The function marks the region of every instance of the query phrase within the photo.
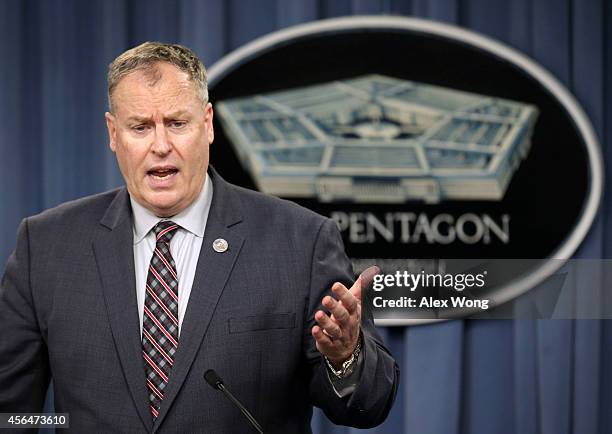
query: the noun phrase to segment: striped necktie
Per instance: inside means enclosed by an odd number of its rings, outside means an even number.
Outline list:
[[[171,221],[161,221],[153,228],[156,235],[156,246],[149,266],[146,283],[146,290],[143,319],[142,343],[147,389],[149,393],[149,405],[154,420],[158,415],[159,409],[164,396],[164,390],[168,382],[178,344],[178,280],[175,263],[170,252],[170,242],[179,226]]]

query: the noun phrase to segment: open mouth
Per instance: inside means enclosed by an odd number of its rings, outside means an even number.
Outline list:
[[[155,179],[160,180],[168,179],[170,177],[178,173],[178,169],[171,167],[167,167],[169,168],[155,168],[148,171],[147,174]]]

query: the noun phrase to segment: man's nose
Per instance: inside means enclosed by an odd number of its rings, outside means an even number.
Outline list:
[[[168,132],[164,125],[156,125],[154,141],[152,145],[152,152],[158,155],[166,155],[171,151],[172,147]]]

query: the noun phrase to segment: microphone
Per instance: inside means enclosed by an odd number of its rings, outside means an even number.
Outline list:
[[[213,369],[208,369],[204,374],[204,378],[209,385],[213,388],[221,391],[242,413],[249,421],[257,431],[258,433],[263,434],[263,431],[260,425],[241,402],[231,394],[231,393],[225,386],[222,379],[219,376]]]

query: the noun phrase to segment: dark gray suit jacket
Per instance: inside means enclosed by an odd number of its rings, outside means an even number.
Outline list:
[[[348,398],[338,398],[328,381],[326,369],[310,335],[314,314],[334,281],[351,282],[351,268],[334,222],[289,202],[240,188],[224,182],[211,168],[214,195],[193,286],[181,333],[174,365],[157,421],[153,422],[148,408],[136,301],[131,206],[124,188],[71,202],[24,220],[20,227],[16,250],[10,257],[0,289],[0,412],[40,412],[49,380],[53,379],[56,412],[68,412],[73,432],[248,433],[254,431],[228,401],[204,382],[203,373],[208,369],[215,369],[261,424],[265,432],[309,433],[312,405],[320,406],[334,423],[363,427],[372,426],[384,421],[394,399],[399,377],[397,365],[384,347],[366,311],[363,318],[364,346],[364,366],[358,389]],[[212,242],[219,237],[228,240],[229,248],[224,254],[213,251]]]

